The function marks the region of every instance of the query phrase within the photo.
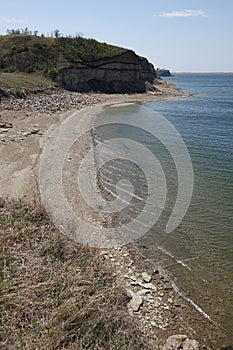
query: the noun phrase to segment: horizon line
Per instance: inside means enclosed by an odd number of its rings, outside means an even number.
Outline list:
[[[171,73],[176,74],[233,74],[233,71],[172,71],[171,69]]]

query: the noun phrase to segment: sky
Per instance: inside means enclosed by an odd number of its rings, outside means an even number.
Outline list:
[[[50,34],[52,30],[59,29],[61,33],[65,35],[81,33],[86,37],[132,49],[138,54],[148,58],[156,67],[167,68],[174,72],[233,72],[233,0],[227,0],[89,0],[46,0],[39,0],[35,1],[29,0],[0,0],[0,34],[6,34],[6,30],[27,27],[31,30],[37,30],[41,33]]]

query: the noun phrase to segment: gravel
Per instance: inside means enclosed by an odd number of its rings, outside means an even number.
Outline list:
[[[98,103],[99,101],[98,99],[89,95],[85,95],[80,93],[65,91],[48,94],[41,93],[29,96],[22,98],[3,98],[0,104],[0,109],[5,110],[13,110],[18,111],[23,110],[31,112],[36,112],[44,114],[53,113],[59,111],[63,111],[74,108],[74,109],[78,109]]]

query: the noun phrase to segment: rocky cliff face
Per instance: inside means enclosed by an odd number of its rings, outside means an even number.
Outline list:
[[[71,67],[62,69],[57,76],[57,83],[64,88],[72,91],[83,92],[121,93],[144,93],[147,89],[146,87],[148,83],[153,84],[153,81],[156,76],[155,70],[152,64],[145,58],[139,57],[133,51],[129,50],[119,55],[87,63],[76,63]]]

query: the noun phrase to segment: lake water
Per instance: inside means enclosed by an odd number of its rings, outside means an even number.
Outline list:
[[[175,203],[178,191],[178,178],[176,165],[167,148],[153,135],[144,130],[120,123],[106,127],[102,127],[97,130],[97,137],[98,141],[118,138],[133,139],[148,148],[159,161],[166,177],[167,187],[166,202],[160,218],[142,238],[137,243],[141,253],[167,271],[185,296],[196,304],[216,322],[225,328],[231,343],[233,322],[232,316],[233,302],[233,76],[178,76],[168,79],[184,91],[194,93],[193,97],[149,103],[142,105],[131,105],[108,109],[102,115],[98,116],[98,120],[113,120],[118,114],[131,121],[143,120],[146,130],[156,124],[156,117],[153,124],[153,112],[145,112],[145,107],[151,111],[159,112],[174,126],[182,138],[190,154],[194,173],[194,185],[191,203],[184,218],[178,227],[171,233],[166,233],[165,227]],[[114,184],[122,178],[127,178],[133,184],[137,199],[125,211],[123,222],[136,217],[145,204],[148,193],[147,179],[139,167],[128,161],[124,163],[122,159],[116,159],[114,164],[109,162],[103,171],[103,180],[105,188],[114,195]],[[135,148],[138,159],[147,157],[140,153],[140,149]],[[145,159],[145,168],[151,169],[151,163]],[[170,143],[174,143],[174,147],[179,147],[171,137]],[[122,141],[122,148],[127,150],[127,145]]]

